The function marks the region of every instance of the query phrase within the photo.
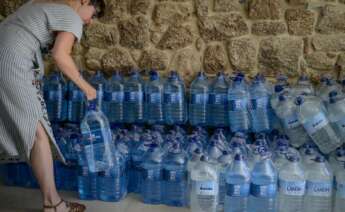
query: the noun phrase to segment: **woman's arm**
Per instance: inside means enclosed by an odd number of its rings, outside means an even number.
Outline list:
[[[71,55],[72,49],[75,41],[75,37],[72,33],[68,32],[58,32],[54,45],[52,52],[53,58],[59,69],[71,80],[84,92],[88,100],[92,100],[96,98],[96,91],[87,81],[83,79]]]

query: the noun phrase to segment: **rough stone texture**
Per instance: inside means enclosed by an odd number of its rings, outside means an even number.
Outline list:
[[[200,18],[202,18],[208,16],[209,12],[209,0],[194,0],[195,7],[197,16]]]
[[[161,49],[167,49],[174,50],[186,47],[186,46],[191,45],[194,39],[193,33],[190,26],[186,25],[187,26],[178,26],[174,25],[170,27],[169,27],[167,31],[164,34],[158,44],[157,47]]]
[[[240,36],[247,34],[248,34],[249,30],[247,25],[243,17],[240,15],[236,13],[231,13],[233,14],[225,15],[220,15],[208,17],[207,19],[200,19],[198,23],[200,33],[204,40],[209,41],[222,41],[227,40],[233,37]]]
[[[308,3],[308,0],[289,0],[289,4],[294,5],[304,5]]]
[[[229,42],[227,46],[228,53],[230,61],[235,70],[240,70],[248,73],[249,72],[255,71],[255,67],[257,62],[257,48],[258,48],[256,43],[253,39],[249,38],[241,38],[237,39],[234,39]]]
[[[238,11],[242,8],[241,7],[239,0],[214,0],[214,11],[217,12],[227,12]]]
[[[102,18],[101,19],[102,22],[111,24],[115,23],[120,20],[124,19],[128,17],[128,10],[130,1],[128,0],[103,0],[103,1],[105,5],[104,14]]]
[[[100,70],[103,68],[102,65],[102,59],[103,55],[107,52],[104,50],[103,50],[95,48],[90,48],[87,52],[85,56],[86,62],[87,69],[88,68],[92,70]]]
[[[345,4],[345,0],[339,0],[339,2]]]
[[[196,49],[199,51],[203,50],[205,46],[205,43],[202,38],[198,38],[196,41]]]
[[[288,29],[289,33],[293,35],[299,35],[297,36],[305,35],[309,35],[313,33],[313,29],[315,20],[315,13],[309,10],[301,9],[287,9],[286,12],[285,16],[287,21]]]
[[[144,15],[148,14],[149,11],[152,4],[151,5],[152,1],[150,0],[131,0],[130,7],[130,13],[133,15],[144,14]]]
[[[320,18],[318,24],[316,28],[319,32],[324,34],[341,33],[345,33],[345,11],[344,7],[335,6],[331,5],[326,5],[322,10]]]
[[[25,2],[27,1],[25,0],[1,0],[0,7],[0,15],[5,17],[11,14]]]
[[[142,49],[147,46],[150,39],[149,26],[149,22],[145,16],[135,16],[127,20],[122,21],[119,23],[120,39],[120,44],[125,47],[137,49]]]
[[[99,22],[94,22],[94,23],[87,27],[86,28],[84,33],[85,39],[83,42],[84,45],[91,47],[104,48],[108,48],[109,46],[113,46],[117,44],[119,40],[119,33],[116,26],[114,25],[109,25],[103,24]]]
[[[207,45],[204,55],[204,69],[206,73],[213,74],[218,73],[216,72],[224,70],[227,68],[228,64],[228,60],[227,55],[222,45],[218,44]]]
[[[345,52],[344,52],[340,54],[339,55],[337,61],[337,63],[336,64],[342,69],[340,70],[344,72],[345,70]]]
[[[343,35],[315,35],[312,39],[312,43],[315,50],[322,51],[330,52],[333,51],[335,52],[340,51],[345,51],[345,36]]]
[[[81,44],[82,43],[76,43],[73,47],[72,51],[72,55],[84,55],[85,49]]]
[[[307,63],[309,67],[318,70],[328,70],[334,68],[335,62],[336,62],[336,58],[331,58],[324,52],[314,52],[310,54],[304,56]]]
[[[120,70],[125,72],[129,72],[131,69],[136,68],[136,66],[128,51],[126,49],[119,47],[115,47],[105,54],[102,59],[102,64],[105,71],[110,72],[111,72],[115,70]]]
[[[169,60],[168,56],[165,52],[160,50],[153,49],[151,50],[144,51],[140,60],[139,65],[140,68],[148,70],[151,69],[160,70],[164,70],[167,68]]]
[[[259,21],[252,24],[252,34],[261,36],[270,35],[277,35],[281,34],[286,33],[287,29],[286,25],[284,22],[280,21]]]
[[[179,24],[189,20],[190,17],[192,12],[192,8],[191,5],[181,4],[168,2],[164,2],[156,5],[153,14],[153,21],[157,24]]]
[[[298,72],[298,65],[299,59],[302,55],[303,51],[302,52],[303,43],[302,39],[285,37],[273,37],[262,40],[260,43],[259,54],[258,58],[259,66],[259,70],[263,72],[264,74],[272,76],[276,75],[279,71],[283,71],[285,73],[290,76],[295,76]]]
[[[280,0],[250,0],[249,3],[249,18],[252,19],[279,19],[281,11],[280,10],[281,7]]]

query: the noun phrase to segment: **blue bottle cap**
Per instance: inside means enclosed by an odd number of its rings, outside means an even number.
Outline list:
[[[93,101],[89,101],[88,104],[88,110],[96,110],[97,106],[97,100],[91,100]]]
[[[229,155],[229,152],[227,151],[222,151],[222,155]]]
[[[344,87],[345,86],[345,79],[341,81],[341,83]]]
[[[303,97],[302,96],[298,96],[297,98],[296,96],[295,103],[297,105],[302,105],[304,102],[305,101]]]
[[[284,89],[285,88],[281,85],[275,85],[274,90],[276,93],[282,92]]]
[[[159,75],[157,71],[155,70],[151,70],[149,74],[150,76],[150,80],[153,81],[158,79],[159,77]]]
[[[299,162],[300,160],[300,158],[296,155],[287,155],[287,159],[291,162]]]
[[[287,98],[283,95],[279,95],[279,101],[285,101],[286,99]]]
[[[324,163],[325,162],[325,158],[322,156],[318,156],[315,158],[315,162],[320,163]]]
[[[217,74],[217,78],[222,77],[224,77],[224,72],[223,71],[219,71]]]
[[[236,161],[243,161],[244,160],[244,156],[241,154],[235,154],[234,159]]]
[[[198,148],[196,148],[194,151],[194,153],[199,155],[203,152]]]
[[[334,90],[330,92],[329,93],[329,97],[332,98],[337,96],[338,94],[339,93],[335,90]]]
[[[207,158],[204,154],[202,157],[201,155],[200,161],[205,162],[207,161]]]

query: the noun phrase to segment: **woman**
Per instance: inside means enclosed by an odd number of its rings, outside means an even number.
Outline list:
[[[75,41],[80,41],[84,24],[89,24],[95,12],[95,7],[87,0],[34,0],[28,2],[7,18],[0,25],[0,128],[0,153],[2,162],[17,160],[27,160],[31,165],[40,186],[44,203],[44,211],[85,211],[85,206],[75,203],[69,203],[62,200],[57,192],[54,181],[52,152],[65,161],[55,142],[39,87],[37,83],[37,77],[43,76],[43,64],[41,54],[41,49],[53,46],[52,55],[59,69],[84,92],[89,101],[96,97],[96,90],[82,78],[70,54]]]

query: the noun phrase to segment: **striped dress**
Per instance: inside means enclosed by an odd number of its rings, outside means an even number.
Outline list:
[[[33,3],[30,1],[22,6],[13,14],[0,23],[0,162],[28,161],[34,143],[35,133],[39,122],[41,122],[46,131],[51,142],[53,155],[63,161],[65,161],[57,145],[48,119],[45,105],[40,87],[39,80],[44,74],[44,70],[41,53],[41,49],[49,47],[53,44],[56,32],[61,31],[72,32],[80,42],[82,34],[83,23],[80,17],[73,9],[66,5],[61,4],[43,3]]]

